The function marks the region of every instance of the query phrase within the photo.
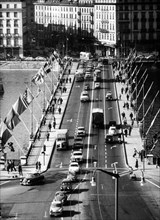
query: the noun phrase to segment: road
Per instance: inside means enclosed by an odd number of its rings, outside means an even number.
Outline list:
[[[117,162],[118,171],[122,172],[128,169],[125,160],[123,145],[119,144],[114,145],[106,144],[104,140],[107,130],[92,128],[91,119],[91,111],[93,107],[99,107],[104,109],[104,119],[106,124],[111,120],[116,120],[119,124],[119,118],[117,105],[117,101],[105,101],[105,95],[107,89],[111,90],[115,98],[115,90],[114,83],[108,82],[112,77],[110,66],[103,67],[103,81],[100,89],[95,90],[93,81],[89,82],[91,88],[89,92],[92,102],[86,103],[80,103],[80,95],[85,83],[74,83],[74,85],[63,121],[62,128],[69,128],[70,143],[70,147],[73,143],[76,127],[81,126],[86,127],[87,135],[84,139],[84,147],[83,152],[85,159],[82,165],[80,174],[78,178],[79,182],[73,185],[73,193],[68,195],[68,201],[64,206],[63,216],[55,219],[89,220],[96,220],[115,219],[115,180],[110,176],[99,171],[95,173],[96,186],[92,186],[91,181],[93,176],[94,162],[96,162],[97,167],[105,168],[109,171],[114,171],[110,164]],[[18,181],[9,182],[3,185],[1,191],[2,209],[5,210],[6,218],[2,219],[16,219],[27,220],[54,219],[49,216],[49,207],[55,193],[59,188],[62,179],[66,177],[68,167],[70,160],[71,149],[64,151],[55,151],[51,161],[50,168],[45,174],[45,184],[33,186],[20,186]],[[155,220],[159,218],[159,210],[157,210],[157,204],[159,192],[157,188],[150,184],[146,184],[142,187],[138,181],[131,181],[129,175],[119,178],[118,193],[118,220]],[[10,218],[6,217],[10,212]]]

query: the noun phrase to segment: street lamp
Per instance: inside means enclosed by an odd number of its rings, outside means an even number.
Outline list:
[[[119,162],[116,162],[110,165],[113,167],[114,167],[114,171],[112,172],[106,171],[108,170],[101,169],[99,168],[95,169],[94,174],[96,171],[100,171],[109,175],[112,176],[113,179],[115,179],[115,220],[118,220],[118,185],[119,181],[118,181],[120,177],[122,177],[132,173],[132,171],[130,171],[130,170],[119,173],[118,174],[116,164]],[[95,179],[96,178],[92,177],[92,181],[91,182],[92,186],[96,186]]]

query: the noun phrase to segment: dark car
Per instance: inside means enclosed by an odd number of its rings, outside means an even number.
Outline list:
[[[43,175],[39,173],[28,173],[26,176],[20,179],[20,184],[23,185],[32,185],[39,184],[44,182],[44,175]]]
[[[69,179],[64,179],[62,182],[61,187],[60,185],[60,190],[65,192],[68,193],[66,192],[71,192],[72,190],[72,185]]]

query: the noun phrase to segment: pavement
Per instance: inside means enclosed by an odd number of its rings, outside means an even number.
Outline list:
[[[148,179],[153,178],[158,185],[160,182],[160,167],[158,167],[152,163],[152,158],[141,158],[138,152],[144,149],[144,141],[141,139],[139,131],[139,123],[138,125],[135,119],[134,122],[130,119],[130,113],[132,112],[134,118],[135,118],[135,114],[133,110],[129,104],[129,108],[124,107],[124,102],[129,102],[130,96],[128,101],[127,98],[127,93],[125,93],[126,84],[120,82],[116,82],[116,90],[118,98],[119,109],[121,116],[121,120],[123,124],[122,112],[124,112],[127,121],[127,125],[131,125],[132,129],[130,134],[124,135],[124,149],[127,166],[128,165],[129,169],[133,170],[133,174],[137,177],[141,177],[143,176]],[[73,61],[73,64],[71,68],[71,72],[69,76],[71,77],[71,84],[69,81],[64,85],[67,89],[66,93],[59,90],[55,93],[57,100],[60,96],[63,100],[61,105],[57,104],[54,115],[56,119],[56,128],[51,127],[51,131],[48,131],[48,126],[49,122],[53,122],[53,113],[47,113],[46,118],[46,125],[41,127],[42,136],[40,141],[35,143],[35,145],[29,155],[28,161],[28,165],[23,167],[23,174],[30,172],[36,172],[35,162],[40,161],[42,165],[41,168],[41,172],[45,172],[47,170],[48,166],[52,153],[54,150],[54,146],[56,135],[56,130],[60,127],[68,100],[70,94],[74,79],[74,74],[77,68],[77,63]],[[0,174],[0,180],[10,180],[19,177],[18,171],[13,171],[8,174],[4,169]],[[50,134],[49,140],[45,139],[46,132],[49,132]],[[45,156],[43,152],[43,147],[44,143],[46,146]],[[61,108],[61,112],[59,115],[58,109],[59,105]],[[121,92],[122,86],[124,89],[123,95]],[[117,73],[115,70],[115,76]],[[133,156],[136,150],[135,156]],[[124,134],[124,129],[123,132]]]

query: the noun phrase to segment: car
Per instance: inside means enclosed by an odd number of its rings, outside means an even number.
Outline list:
[[[85,91],[86,89],[86,91],[90,89],[90,85],[89,84],[85,84],[84,89]]]
[[[73,191],[72,190],[72,185],[70,180],[66,178],[64,179],[63,180],[61,184],[60,189],[60,190],[66,193]]]
[[[72,173],[79,173],[80,169],[80,167],[78,163],[79,162],[71,162],[69,165],[69,172]]]
[[[68,174],[66,179],[70,182],[76,182],[77,181],[77,177],[76,173],[68,173]]]
[[[90,72],[86,72],[85,75],[84,79],[87,80],[93,79],[92,78],[92,74]]]
[[[73,148],[74,149],[78,149],[76,148],[80,149],[83,149],[83,138],[81,137],[76,136],[74,139]]]
[[[53,200],[50,206],[50,208],[49,212],[50,216],[58,216],[62,215],[63,211],[63,205],[61,201],[57,201]]]
[[[83,161],[83,155],[82,150],[78,150],[76,151],[72,151],[71,156],[71,161],[74,162],[74,161],[79,163]]]
[[[55,194],[54,200],[57,201],[61,201],[63,205],[67,200],[67,196],[65,192],[61,191],[57,191]]]
[[[89,95],[87,91],[83,91],[81,94],[80,99],[81,102],[86,102],[90,101],[90,99]]]
[[[94,87],[94,89],[99,89],[100,87],[100,82],[95,82]]]
[[[79,137],[85,137],[86,133],[85,128],[81,126],[82,127],[78,127],[76,132],[76,136]]]
[[[113,99],[112,94],[112,92],[111,91],[107,91],[106,96],[105,95],[106,100],[112,100]]]
[[[27,174],[26,175],[26,176],[21,178],[20,180],[20,184],[23,185],[30,185],[39,184],[44,182],[44,175],[43,175],[39,173],[29,173]]]

